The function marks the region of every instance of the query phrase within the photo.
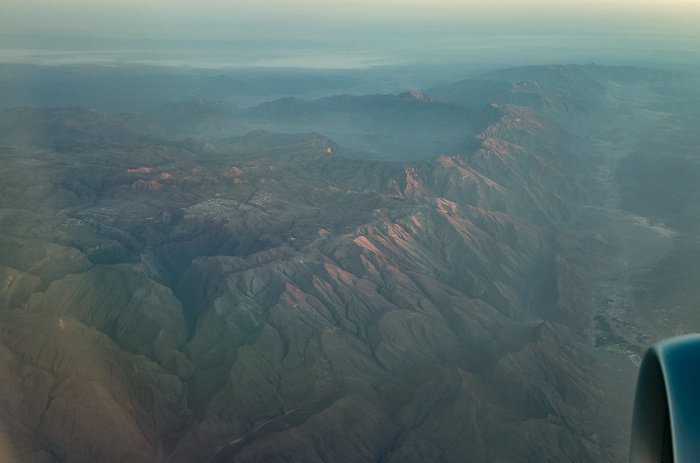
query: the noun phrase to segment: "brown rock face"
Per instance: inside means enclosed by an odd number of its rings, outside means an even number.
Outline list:
[[[384,115],[392,121],[409,110],[411,123],[445,114],[469,117],[469,148],[415,161],[372,161],[343,156],[352,152],[317,133],[282,135],[259,130],[222,141],[163,141],[112,116],[85,110],[15,110],[2,116],[2,126],[21,125],[0,150],[4,182],[0,184],[0,460],[14,462],[229,462],[620,461],[626,457],[627,407],[636,357],[650,334],[629,312],[601,313],[599,299],[614,287],[622,249],[608,234],[613,224],[624,223],[609,200],[605,158],[592,138],[607,132],[614,115],[572,132],[584,114],[621,106],[601,68],[553,67],[508,71],[491,82],[458,83],[430,94],[333,98],[311,103],[287,99],[235,114],[212,101],[172,106],[153,118],[183,128],[193,112],[199,125],[216,120],[206,133],[224,131],[224,121],[269,126],[302,110],[310,122],[346,112],[363,130]],[[493,99],[482,112],[460,105],[486,91]],[[541,79],[507,84],[519,71]],[[360,119],[380,102],[382,111]],[[44,129],[40,135],[30,132],[33,122]],[[454,103],[435,102],[449,95]]]

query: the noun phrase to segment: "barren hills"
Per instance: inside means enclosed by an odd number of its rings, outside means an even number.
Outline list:
[[[677,268],[673,246],[696,249],[687,227],[691,214],[666,217],[660,205],[639,205],[644,194],[626,162],[653,129],[666,138],[691,126],[696,109],[677,104],[690,89],[699,95],[693,76],[675,74],[671,84],[658,71],[592,66],[524,67],[414,93],[275,100],[243,110],[204,98],[139,113],[110,113],[74,106],[61,109],[19,107],[0,112],[0,455],[10,462],[224,462],[623,461],[626,457],[630,407],[638,356],[652,339],[695,327],[694,320],[670,314],[659,328],[656,309],[638,302],[639,285],[658,264]],[[686,144],[681,158],[695,170],[698,164]],[[697,188],[683,196],[689,204],[697,198]],[[662,297],[665,286],[647,297]],[[670,192],[669,180],[657,187]]]

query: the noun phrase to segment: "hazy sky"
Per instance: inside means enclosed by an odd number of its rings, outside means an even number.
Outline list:
[[[140,0],[3,0],[0,10],[0,25],[4,31],[34,32],[130,34],[143,37],[189,35],[205,38],[237,33],[239,28],[246,26],[284,26],[282,31],[273,28],[256,32],[271,34],[287,31],[314,33],[308,26],[316,24],[320,30],[346,29],[349,24],[358,22],[377,23],[383,22],[439,25],[440,23],[480,25],[501,29],[508,25],[517,25],[524,30],[535,32],[540,28],[557,29],[565,27],[616,32],[657,30],[663,33],[699,34],[700,2],[696,0],[465,0],[304,0]]]
[[[493,41],[478,42],[492,37],[511,38],[511,42],[501,45],[514,48],[526,37],[535,40],[530,47],[558,46],[552,36],[565,37],[574,45],[592,49],[610,47],[664,50],[669,49],[700,53],[700,0],[366,0],[232,0],[1,0],[0,8],[0,49],[50,47],[59,42],[34,40],[38,36],[103,37],[137,39],[157,39],[195,43],[206,41],[253,42],[266,41],[287,49],[369,50],[401,50],[405,56],[414,48],[417,53],[438,50],[457,53],[462,45],[469,43],[472,48],[489,46]],[[25,44],[7,38],[12,34],[27,37]],[[92,42],[84,39],[82,46],[90,46]]]

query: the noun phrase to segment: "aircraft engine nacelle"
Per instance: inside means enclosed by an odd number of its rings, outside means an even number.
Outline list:
[[[700,461],[700,334],[692,334],[667,339],[653,344],[646,353],[641,365],[637,383],[631,436],[630,463],[683,463]]]

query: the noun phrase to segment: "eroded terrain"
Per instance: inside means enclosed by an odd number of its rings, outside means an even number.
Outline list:
[[[135,461],[179,462],[200,461],[464,461],[622,461],[626,458],[631,401],[639,356],[653,339],[698,328],[693,308],[698,193],[692,128],[699,118],[695,106],[681,103],[698,88],[694,77],[633,68],[590,66],[518,68],[418,93],[304,101],[282,100],[234,113],[208,101],[166,107],[159,113],[113,115],[85,109],[11,109],[0,114],[2,170],[0,209],[0,448],[7,460],[28,462]],[[392,145],[391,140],[425,120],[428,128],[447,118],[454,122],[449,140],[441,132],[415,133]],[[415,159],[431,138],[440,139],[439,152]],[[198,137],[181,139],[172,134],[195,126]],[[343,126],[342,142],[327,135]]]

